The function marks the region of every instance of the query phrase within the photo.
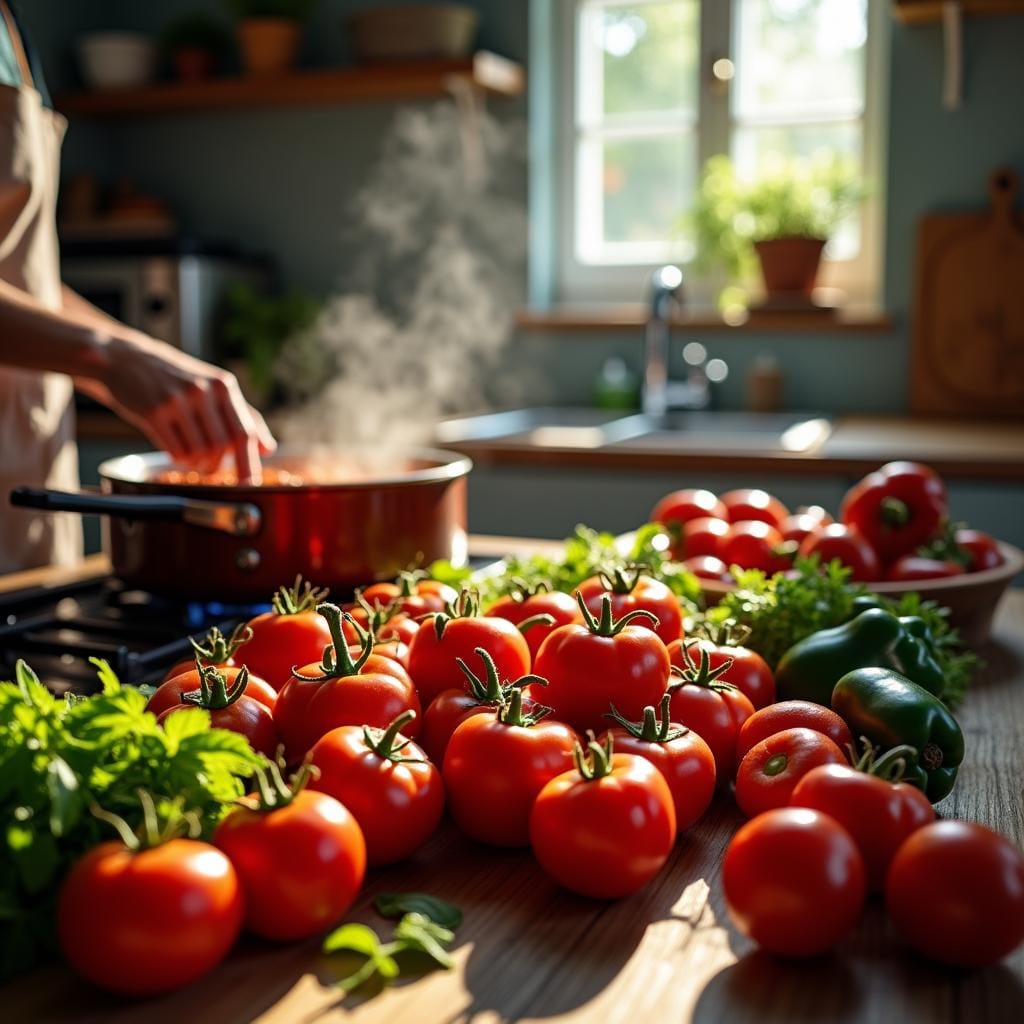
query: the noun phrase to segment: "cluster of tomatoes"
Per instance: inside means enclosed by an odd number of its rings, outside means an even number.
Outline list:
[[[824,564],[836,558],[851,570],[852,579],[865,582],[927,580],[989,569],[1002,564],[1003,557],[994,539],[978,530],[950,527],[946,489],[940,477],[927,466],[910,462],[892,462],[865,477],[845,494],[837,522],[820,506],[803,508],[793,514],[776,498],[762,490],[734,490],[717,497],[708,490],[681,490],[665,496],[653,509],[650,520],[664,524],[672,538],[672,555],[701,578],[730,582],[729,566],[758,569],[770,574],[791,570],[795,557],[819,556]]]

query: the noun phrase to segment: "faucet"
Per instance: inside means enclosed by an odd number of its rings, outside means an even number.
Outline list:
[[[685,381],[669,380],[668,367],[671,316],[674,309],[681,308],[684,300],[683,276],[678,266],[666,265],[656,270],[651,277],[649,314],[645,329],[645,364],[642,393],[642,410],[645,416],[662,419],[671,409],[706,409],[711,401],[710,384],[724,380],[728,372],[727,364],[721,359],[708,359],[707,349],[699,342],[691,341],[683,348],[683,356],[688,368]]]

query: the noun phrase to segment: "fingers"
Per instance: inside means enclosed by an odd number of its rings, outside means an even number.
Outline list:
[[[260,454],[272,454],[277,448],[277,442],[259,411],[250,406],[250,412],[256,427],[256,434],[258,442]]]
[[[249,407],[233,377],[218,377],[213,381],[212,388],[228,431],[240,481],[259,482],[261,475],[260,451],[264,440],[261,436],[260,424],[263,419]],[[273,445],[273,440],[263,423],[262,432]]]

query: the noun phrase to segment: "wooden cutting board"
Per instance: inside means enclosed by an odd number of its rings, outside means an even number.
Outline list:
[[[911,408],[917,414],[964,415],[1024,419],[1024,218],[1012,208],[1019,183],[1013,170],[999,169],[990,178],[991,207],[982,213],[932,214],[922,218],[918,233],[912,363]]]

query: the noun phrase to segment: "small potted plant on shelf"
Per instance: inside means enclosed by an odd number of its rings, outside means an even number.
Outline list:
[[[735,283],[748,279],[759,262],[768,304],[788,308],[810,307],[823,249],[840,224],[854,211],[864,195],[863,183],[849,161],[831,154],[804,161],[779,161],[767,168],[756,180],[740,180],[728,157],[718,156],[707,161],[691,218],[695,235],[698,265],[704,269],[719,268]]]
[[[302,27],[309,15],[314,0],[229,0],[238,18],[237,35],[244,70],[251,74],[264,75],[279,74],[293,67],[299,45]]]
[[[177,79],[188,82],[200,81],[209,78],[219,70],[229,46],[230,37],[227,28],[223,22],[200,10],[182,16],[168,23],[161,34],[162,49]]]

